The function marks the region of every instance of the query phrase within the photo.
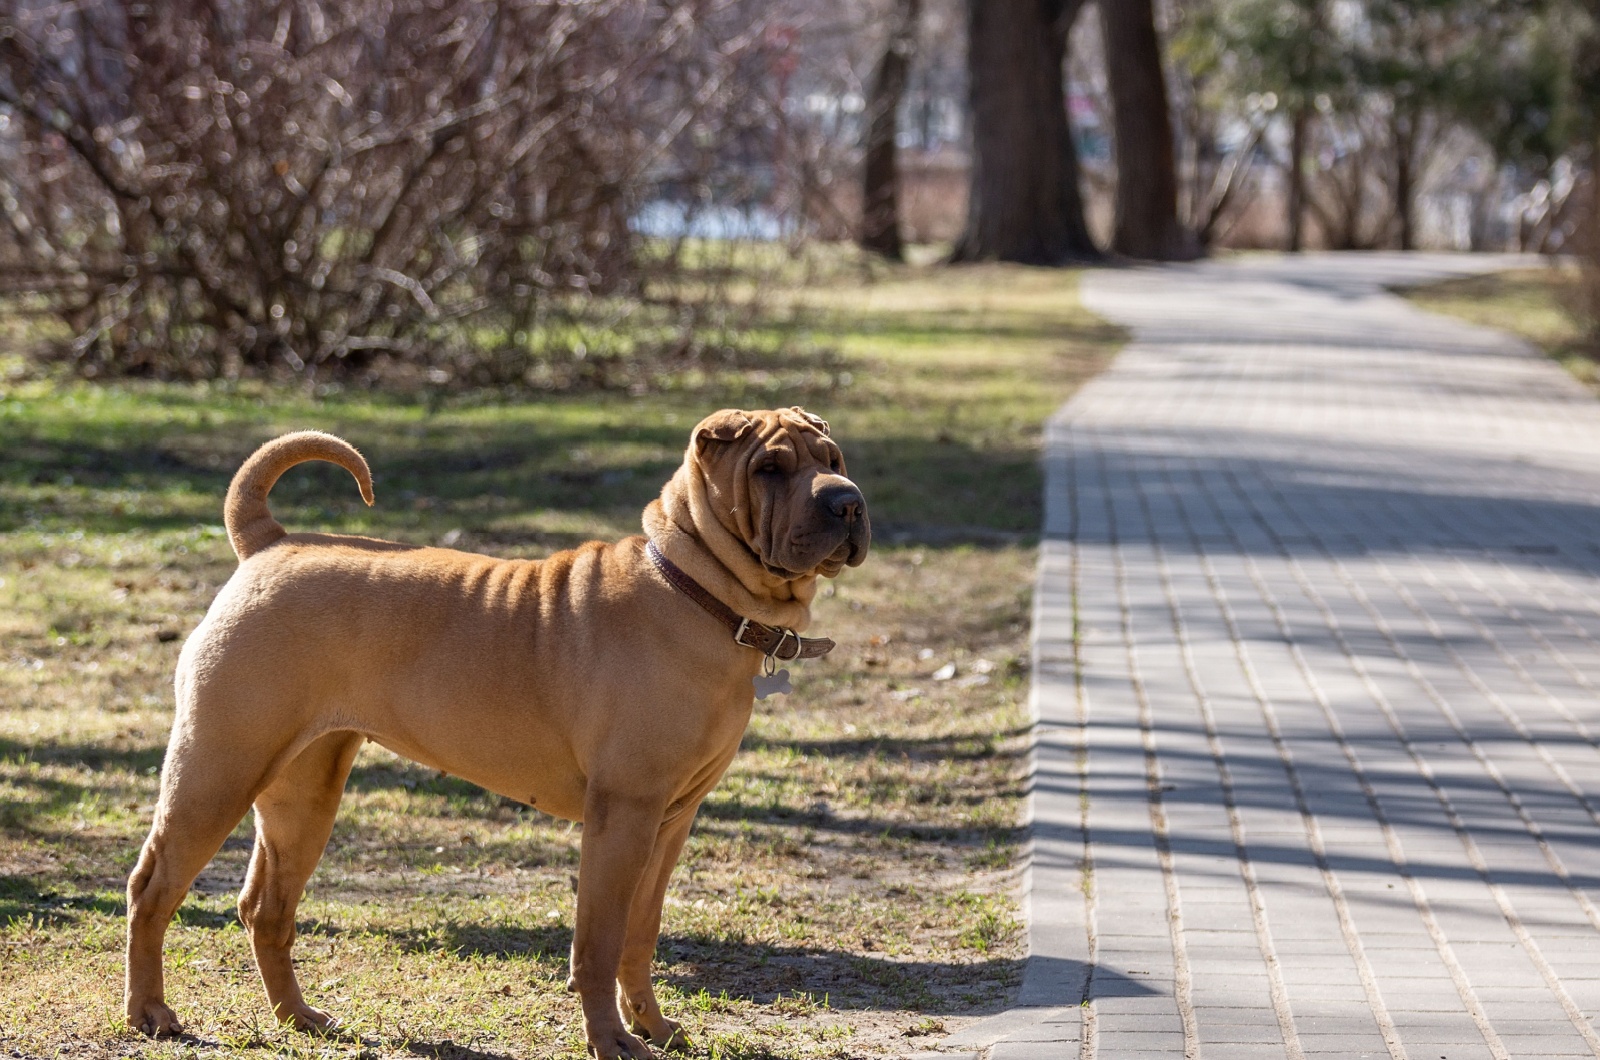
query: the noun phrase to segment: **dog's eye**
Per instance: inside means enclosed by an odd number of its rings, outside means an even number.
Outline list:
[[[757,474],[780,474],[782,470],[780,463],[775,459],[766,459],[756,468]]]

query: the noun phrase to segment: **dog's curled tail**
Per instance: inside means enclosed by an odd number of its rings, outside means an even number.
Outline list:
[[[356,478],[364,502],[370,507],[375,502],[368,464],[355,448],[338,437],[318,431],[302,431],[283,435],[262,445],[243,464],[232,480],[225,502],[224,521],[233,548],[241,562],[287,535],[286,530],[271,516],[266,503],[267,495],[280,476],[294,465],[311,460],[327,461],[345,468]]]

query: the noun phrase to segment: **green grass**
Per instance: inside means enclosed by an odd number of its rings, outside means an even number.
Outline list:
[[[583,1055],[577,1000],[564,992],[579,830],[373,748],[362,751],[328,851],[300,908],[299,972],[310,1001],[340,1015],[350,1034],[329,1042],[273,1025],[233,906],[250,846],[245,823],[199,880],[168,938],[168,996],[194,1036],[181,1042],[147,1043],[121,1026],[122,885],[149,823],[171,710],[170,679],[178,648],[234,565],[220,526],[221,497],[236,465],[260,441],[294,427],[331,429],[361,446],[375,470],[378,506],[365,509],[345,472],[313,465],[296,469],[273,490],[273,513],[290,529],[327,528],[527,557],[637,531],[639,512],[678,462],[692,423],[715,407],[802,404],[829,418],[872,508],[877,540],[869,562],[823,590],[814,627],[842,647],[797,671],[796,695],[760,704],[738,759],[705,807],[671,889],[658,965],[664,1005],[693,1032],[697,1057],[887,1056],[917,1048],[1006,1003],[1023,955],[1014,893],[1026,718],[1028,608],[1041,485],[1037,457],[1042,419],[1110,356],[1121,337],[1079,308],[1072,273],[988,267],[948,272],[897,270],[805,291],[816,346],[837,345],[822,377],[808,367],[699,379],[661,393],[521,397],[481,392],[415,398],[225,386],[11,382],[0,395],[0,1047],[30,1056],[365,1055],[576,1057]],[[931,679],[949,661],[956,678]]]
[[[1472,323],[1502,329],[1528,340],[1591,388],[1600,389],[1600,350],[1578,307],[1583,304],[1584,275],[1576,266],[1552,264],[1546,267],[1451,280],[1400,292],[1409,300],[1423,308],[1453,316]]]

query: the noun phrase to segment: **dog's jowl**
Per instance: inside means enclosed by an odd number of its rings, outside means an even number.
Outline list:
[[[749,718],[757,685],[784,661],[823,654],[833,642],[804,636],[818,579],[864,561],[871,536],[866,506],[823,419],[795,409],[717,412],[695,427],[681,465],[643,514],[643,535],[523,561],[351,536],[285,532],[265,504],[274,481],[297,462],[326,459],[351,471],[369,505],[374,500],[367,463],[347,442],[315,431],[291,434],[265,444],[244,463],[228,489],[224,519],[240,564],[184,647],[176,674],[177,707],[154,822],[128,886],[127,1015],[132,1025],[157,1036],[182,1030],[163,997],[162,944],[167,925],[192,882],[247,811],[255,808],[256,845],[238,904],[276,1017],[306,1029],[328,1028],[334,1019],[304,999],[290,960],[297,901],[327,842],[351,764],[364,740],[584,825],[571,970],[591,1048],[601,1058],[650,1056],[649,1046],[682,1043],[680,1027],[660,1011],[649,976],[665,889],[700,802],[730,763]]]

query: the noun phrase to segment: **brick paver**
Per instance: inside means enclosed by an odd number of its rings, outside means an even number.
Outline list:
[[[1600,1057],[1600,480],[1600,404],[1555,367],[1501,335],[1420,313],[1380,286],[1487,268],[1506,262],[1445,256],[1317,255],[1092,273],[1084,285],[1088,307],[1135,330],[1132,345],[1049,424],[1047,523],[1036,608],[1034,846],[1028,886],[1032,953],[1020,1008],[965,1038],[1000,1060],[1037,1057],[1412,1058]]]

